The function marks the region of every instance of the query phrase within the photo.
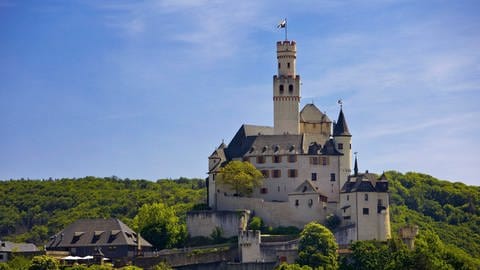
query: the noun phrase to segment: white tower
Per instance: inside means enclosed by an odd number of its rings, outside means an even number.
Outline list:
[[[351,150],[352,136],[349,131],[343,112],[341,107],[337,122],[334,124],[333,133],[334,141],[335,139],[337,149],[344,155],[340,159],[340,169],[339,167],[340,175],[340,188],[342,188],[351,173]]]
[[[295,41],[288,41],[287,40],[277,42],[278,75],[274,75],[273,80],[274,121],[274,134],[299,134],[299,113],[300,91],[300,76],[296,74],[296,45]]]

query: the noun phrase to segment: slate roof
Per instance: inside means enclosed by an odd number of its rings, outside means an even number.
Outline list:
[[[303,154],[334,155],[344,155],[336,149],[334,138],[329,138],[321,148],[321,144],[317,143],[317,146],[305,139],[306,134],[289,134],[273,135],[273,128],[261,126],[242,125],[224,151],[227,162],[235,158],[241,158],[244,156],[271,155]],[[221,155],[214,152],[211,157]],[[313,148],[309,147],[313,145]]]
[[[349,131],[348,126],[343,113],[343,111],[341,108],[338,119],[336,123],[334,123],[333,134],[333,136],[351,136],[350,132]]]
[[[64,229],[55,235],[51,237],[47,245],[47,249],[52,248],[66,248],[92,246],[117,246],[121,245],[136,246],[138,245],[138,239],[142,247],[149,247],[153,246],[140,236],[140,237],[131,229],[118,219],[111,218],[109,219],[80,219],[69,225]]]
[[[283,135],[266,135],[256,136],[245,155],[270,155],[293,154],[303,154],[302,145],[302,135],[281,134]]]
[[[384,175],[379,178],[374,174],[366,172],[366,173],[349,176],[348,180],[344,185],[341,190],[342,193],[361,192],[388,192],[388,181]]]
[[[8,241],[0,241],[0,252],[34,252],[39,251],[37,247],[33,244],[29,243],[16,243]]]
[[[250,148],[255,139],[259,135],[272,135],[274,131],[272,127],[263,126],[247,125],[243,124],[237,132],[228,146],[225,150],[227,160],[231,160],[233,158],[242,157]]]

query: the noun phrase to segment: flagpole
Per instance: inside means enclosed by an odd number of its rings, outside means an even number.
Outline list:
[[[287,41],[288,40],[287,35],[287,26],[288,28],[287,18],[285,18],[285,40]]]

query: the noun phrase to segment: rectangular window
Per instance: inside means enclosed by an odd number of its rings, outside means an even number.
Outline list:
[[[320,160],[321,164],[325,166],[329,164],[329,160],[328,157],[320,157]]]
[[[4,258],[4,254],[0,254],[0,261],[6,260]]]
[[[312,173],[311,175],[311,179],[312,181],[316,181],[317,179],[317,174],[316,173]]]
[[[316,165],[320,164],[319,157],[310,157],[310,164],[315,165]]]
[[[272,170],[272,177],[275,178],[280,178],[281,176],[281,170]]]
[[[288,177],[293,178],[297,177],[297,173],[298,174],[296,169],[289,169],[288,172]]]
[[[260,192],[261,194],[265,194],[269,192],[268,191],[267,188],[261,188]]]
[[[299,206],[299,200],[295,200],[295,206]]]
[[[349,201],[349,195],[347,195],[346,200]]]
[[[335,181],[336,181],[335,173],[331,173],[330,176],[330,181],[334,182]]]
[[[352,218],[349,216],[344,216],[344,218],[343,216],[344,220],[349,220]]]
[[[250,158],[248,157],[243,157],[243,161],[248,162],[250,162]]]
[[[258,164],[262,164],[265,163],[265,157],[263,156],[257,156],[256,161]]]
[[[275,163],[281,163],[282,159],[281,156],[272,156],[272,162]]]
[[[343,149],[343,143],[338,143],[338,149],[341,150]]]
[[[368,201],[368,194],[364,194],[364,200],[367,201]]]
[[[297,156],[295,155],[289,155],[288,157],[288,161],[289,163],[293,163],[297,161]]]
[[[369,215],[369,208],[363,208],[363,215]]]
[[[264,178],[269,178],[269,171],[267,170],[261,170],[261,172]]]

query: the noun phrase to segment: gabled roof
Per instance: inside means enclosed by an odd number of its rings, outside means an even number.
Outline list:
[[[325,144],[321,150],[321,154],[326,155],[343,155],[342,153],[338,151],[335,145],[335,142],[331,137]]]
[[[16,243],[8,241],[0,241],[0,252],[34,252],[39,251],[37,247],[33,244],[29,243]]]
[[[119,220],[114,218],[106,219],[102,219],[80,219],[69,225],[64,229],[55,235],[51,237],[47,245],[47,249],[73,247],[96,246],[117,246],[122,245],[137,246],[139,240],[141,246],[145,247],[146,246],[151,247],[152,245]]]
[[[253,142],[257,136],[262,135],[273,135],[273,127],[263,126],[247,125],[243,124],[240,128],[235,135],[225,150],[227,160],[230,160],[234,158],[242,157],[250,148]]]
[[[300,121],[302,122],[313,123],[330,122],[331,124],[331,121],[326,114],[323,113],[312,103],[304,106],[300,113]]]
[[[309,180],[305,180],[304,182],[297,187],[294,191],[294,192],[287,194],[289,195],[293,195],[312,194],[317,194],[321,196],[322,197],[327,198],[327,196],[323,195],[313,183]]]
[[[388,192],[388,181],[385,177],[381,177],[377,179],[377,175],[366,172],[366,173],[349,176],[347,181],[344,185],[341,190],[342,193],[361,192]]]
[[[350,132],[349,131],[347,123],[344,116],[343,111],[341,108],[340,111],[339,116],[337,121],[334,125],[333,132],[333,136],[351,136]]]

